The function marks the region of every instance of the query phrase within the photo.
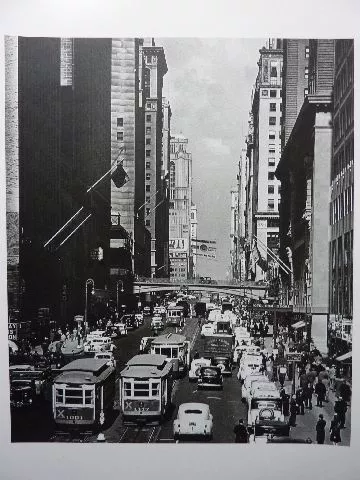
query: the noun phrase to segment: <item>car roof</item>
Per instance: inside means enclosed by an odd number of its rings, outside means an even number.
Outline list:
[[[191,402],[187,403],[184,403],[179,406],[179,413],[183,413],[186,410],[201,410],[205,412],[209,410],[209,405],[204,403],[200,403]]]

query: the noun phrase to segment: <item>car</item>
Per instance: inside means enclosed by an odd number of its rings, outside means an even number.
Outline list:
[[[154,330],[163,330],[164,328],[164,323],[161,316],[155,316],[152,318],[151,325],[151,329]]]
[[[200,367],[205,366],[210,366],[211,364],[211,359],[199,358],[195,359],[191,362],[191,366],[189,372],[189,381],[195,381],[198,379],[200,372]]]
[[[247,377],[257,373],[260,373],[260,371],[262,367],[262,362],[254,359],[248,359],[247,357],[246,361],[243,361],[243,357],[241,360],[239,369],[237,375],[238,380],[242,382],[244,382]]]
[[[143,315],[146,316],[150,316],[151,314],[151,310],[150,306],[145,306],[143,310]]]
[[[198,389],[203,388],[214,388],[223,389],[223,379],[220,367],[214,366],[203,366],[205,367],[200,367],[200,371],[198,377]]]
[[[120,322],[125,324],[128,331],[131,330],[138,328],[138,322],[135,317],[135,314],[126,314],[121,317]]]
[[[248,425],[251,426],[262,427],[270,433],[272,428],[276,426],[277,430],[282,430],[282,433],[288,435],[289,433],[289,425],[282,412],[282,401],[279,392],[264,392],[263,394],[255,397],[250,401],[248,412]]]
[[[276,396],[279,392],[278,389],[275,383],[268,381],[261,380],[254,382],[251,386],[248,396],[248,401],[250,402],[252,398],[260,396],[274,393]]]
[[[232,374],[232,370],[233,366],[232,362],[232,358],[217,355],[212,358],[212,364],[215,365],[220,368],[222,375],[227,375],[231,376]]]
[[[99,338],[94,338],[84,344],[84,352],[87,353],[94,353],[102,351],[110,350],[112,344],[111,340],[113,340],[109,337],[103,337]]]
[[[124,322],[120,321],[120,322],[115,323],[112,328],[114,336],[126,336],[127,334],[128,333],[126,324]]]
[[[108,351],[109,352],[96,352],[94,358],[97,359],[104,359],[108,360],[107,365],[111,366],[116,367],[116,361],[112,352]]]
[[[139,314],[135,314],[135,318],[139,326],[144,324],[144,317],[142,313],[137,313]]]
[[[242,389],[242,398],[249,402],[250,402],[252,397],[258,393],[262,393],[264,391],[268,392],[269,391],[273,392],[273,391],[277,392],[278,391],[275,383],[271,382],[267,376],[262,374],[260,375],[256,375],[247,377],[244,382]]]
[[[214,333],[214,324],[212,323],[207,323],[203,325],[201,329],[201,336],[202,338],[206,336],[213,335]]]
[[[95,338],[101,338],[106,336],[106,330],[95,330],[87,334],[87,341],[89,341]]]
[[[252,374],[247,376],[244,380],[242,387],[241,396],[244,401],[247,401],[251,387],[253,382],[256,381],[266,382],[268,379],[268,377],[259,372],[253,372]]]
[[[209,405],[202,403],[182,403],[179,407],[177,416],[173,423],[173,429],[174,439],[176,440],[182,437],[204,437],[211,440],[213,435],[213,417],[210,411]]]
[[[11,380],[10,385],[10,403],[11,407],[19,408],[26,407],[30,407],[33,403],[35,399],[35,384],[34,380],[26,379],[19,379],[17,380]]]

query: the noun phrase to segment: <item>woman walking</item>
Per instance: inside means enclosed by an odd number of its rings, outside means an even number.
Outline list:
[[[333,445],[337,445],[341,442],[340,427],[340,423],[337,415],[335,412],[330,428],[330,439],[333,443]]]

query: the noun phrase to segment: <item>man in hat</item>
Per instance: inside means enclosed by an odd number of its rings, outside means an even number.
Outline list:
[[[238,423],[235,425],[233,430],[235,434],[235,443],[248,443],[248,433],[247,429],[243,423],[243,419],[239,419]]]
[[[319,419],[316,425],[316,439],[318,444],[324,444],[325,436],[325,430],[326,422],[324,419],[322,414],[320,414],[319,417]]]

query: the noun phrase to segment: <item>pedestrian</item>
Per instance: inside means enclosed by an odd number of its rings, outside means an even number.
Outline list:
[[[341,442],[341,433],[339,420],[337,415],[335,412],[333,420],[331,421],[331,425],[329,430],[330,432],[330,441],[332,441],[334,446]]]
[[[296,400],[299,408],[299,412],[297,412],[301,415],[304,415],[305,412],[304,407],[305,409],[304,400],[304,393],[302,388],[301,387],[297,389],[296,394]]]
[[[279,368],[279,371],[278,376],[281,387],[283,388],[286,375],[286,367],[283,365],[282,364]]]
[[[326,394],[326,388],[321,379],[319,379],[315,386],[315,393],[317,397],[317,401],[316,406],[323,407],[323,401],[325,400]]]
[[[326,422],[324,419],[322,414],[320,414],[319,417],[319,419],[316,425],[316,440],[318,444],[324,444],[325,436],[325,430]]]
[[[296,425],[296,417],[298,409],[298,406],[296,402],[296,397],[297,396],[293,395],[290,404],[290,410],[289,425],[293,427],[297,426]]]
[[[337,416],[339,423],[341,429],[345,428],[346,414],[347,408],[347,404],[344,399],[340,396],[338,400],[335,403],[334,407],[334,411],[337,415]]]
[[[332,365],[329,370],[329,373],[330,387],[333,391],[334,389],[335,384],[336,370],[335,365]]]
[[[312,384],[311,385],[310,381],[304,389],[305,404],[306,408],[310,409],[311,411],[312,407],[312,401],[313,389],[314,391]]]
[[[235,443],[248,443],[248,433],[247,429],[243,423],[243,419],[239,419],[238,424],[235,425],[233,430],[235,435]]]
[[[350,402],[351,396],[351,388],[347,381],[345,379],[341,384],[339,388],[339,394],[343,399],[346,403]]]

